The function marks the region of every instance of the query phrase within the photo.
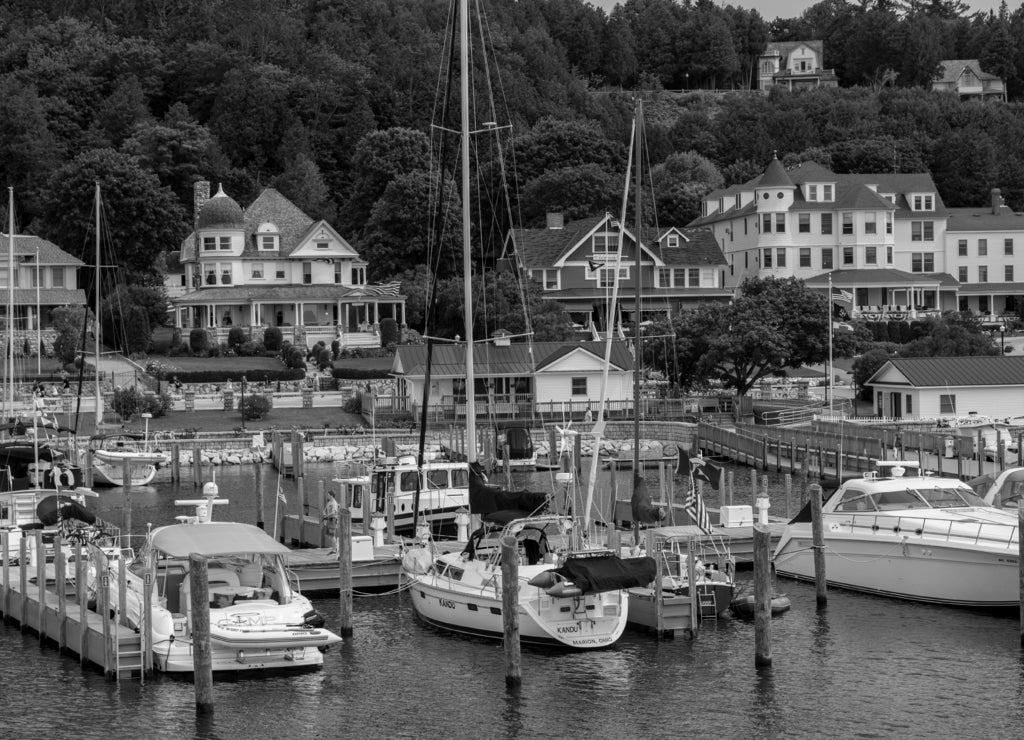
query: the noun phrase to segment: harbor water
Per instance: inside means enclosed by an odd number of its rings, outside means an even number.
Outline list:
[[[720,737],[729,738],[896,737],[1019,738],[1024,727],[1024,663],[1016,619],[830,590],[827,610],[817,611],[813,586],[784,580],[775,585],[792,599],[792,610],[772,622],[772,667],[755,669],[753,623],[729,618],[704,624],[697,638],[660,641],[634,630],[608,650],[576,653],[523,648],[521,688],[505,688],[503,648],[498,643],[443,634],[417,622],[405,593],[355,599],[353,637],[327,654],[323,670],[300,674],[215,675],[213,716],[196,718],[192,680],[162,674],[108,683],[101,674],[12,626],[0,627],[0,737],[7,738],[318,738],[607,738]],[[197,496],[192,484],[172,485],[163,470],[155,483],[131,493],[133,532],[138,542],[147,524],[160,525],[187,511],[174,507],[173,499]],[[216,509],[214,518],[256,521],[255,475],[251,466],[217,469],[220,494],[232,503]],[[99,514],[115,524],[122,520],[122,489],[107,489],[98,501]],[[337,473],[330,465],[307,468],[307,491]],[[272,530],[276,479],[266,467],[267,529]],[[331,625],[337,625],[337,598],[315,600]],[[290,506],[296,506],[294,482],[282,484]],[[735,468],[737,484],[750,478],[746,468]],[[531,483],[546,486],[547,474],[536,473]]]

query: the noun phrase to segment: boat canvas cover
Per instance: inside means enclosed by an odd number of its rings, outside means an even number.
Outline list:
[[[545,508],[547,500],[546,494],[527,490],[513,491],[485,482],[479,473],[471,467],[469,479],[469,499],[471,512],[484,518],[497,511],[511,511],[516,512],[515,518],[522,518],[541,511]]]
[[[554,571],[581,589],[583,593],[599,593],[627,588],[647,586],[655,580],[657,567],[654,559],[649,557],[631,558],[623,559],[610,554],[602,557],[568,558],[562,566]]]
[[[151,538],[152,547],[174,558],[184,558],[194,553],[210,556],[218,556],[242,553],[277,554],[287,554],[291,551],[284,545],[275,541],[270,535],[253,525],[233,522],[211,522],[200,524],[180,524],[165,526],[154,531]]]
[[[36,507],[37,518],[44,526],[52,526],[56,524],[62,519],[75,519],[93,525],[96,521],[96,516],[67,495],[51,495],[41,500]]]
[[[529,427],[523,426],[521,422],[500,422],[496,424],[496,429],[505,434],[505,444],[508,448],[510,460],[527,459],[532,457],[534,450],[531,433]],[[498,446],[496,451],[498,459],[503,459],[504,451],[503,446]]]

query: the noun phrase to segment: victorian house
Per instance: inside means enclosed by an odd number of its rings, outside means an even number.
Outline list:
[[[1006,101],[1006,92],[1004,80],[997,76],[983,71],[977,59],[965,60],[942,60],[939,71],[932,84],[932,89],[936,91],[944,91],[956,93],[962,100],[995,100]]]
[[[56,334],[51,330],[52,310],[61,307],[86,305],[85,292],[78,287],[77,271],[84,263],[47,240],[31,235],[14,235],[14,263],[13,280],[8,268],[11,239],[8,234],[0,234],[0,285],[5,291],[5,299],[0,302],[0,316],[7,317],[6,289],[10,289],[13,308],[16,353],[21,353],[25,338],[34,348],[37,330],[44,344],[49,348]]]
[[[177,328],[207,327],[223,342],[231,327],[244,327],[258,340],[264,327],[280,326],[286,339],[296,342],[339,339],[344,347],[379,344],[378,322],[390,317],[403,326],[405,298],[399,294],[399,284],[373,285],[366,284],[367,263],[327,221],[312,219],[274,188],[267,188],[244,210],[221,189],[211,198],[209,182],[195,183],[195,230],[183,241],[180,258],[188,291],[172,300]]]
[[[758,89],[765,92],[774,87],[779,87],[792,91],[811,89],[821,87],[838,87],[838,78],[833,69],[823,69],[823,41],[819,40],[803,41],[769,42],[764,53],[760,55],[758,62]]]
[[[670,315],[682,308],[713,300],[729,300],[732,292],[723,285],[726,260],[710,229],[685,229],[670,227],[659,230],[645,229],[638,246],[635,230],[619,228],[618,221],[607,215],[565,223],[561,213],[548,213],[546,227],[516,231],[506,247],[505,259],[511,259],[541,286],[543,298],[559,302],[581,328],[604,329],[618,270],[619,285],[616,322],[632,323],[636,317],[636,275],[639,270],[641,321],[659,314]],[[620,230],[623,240],[621,260],[617,257]]]

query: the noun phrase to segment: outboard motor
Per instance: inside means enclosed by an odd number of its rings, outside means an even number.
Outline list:
[[[315,610],[310,610],[303,615],[302,625],[311,628],[320,628],[324,626],[326,622],[323,616]]]

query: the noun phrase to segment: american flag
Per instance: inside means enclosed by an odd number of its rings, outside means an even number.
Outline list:
[[[712,527],[710,517],[703,501],[702,497],[697,491],[692,485],[684,501],[684,508],[691,519],[705,534],[712,534]]]

